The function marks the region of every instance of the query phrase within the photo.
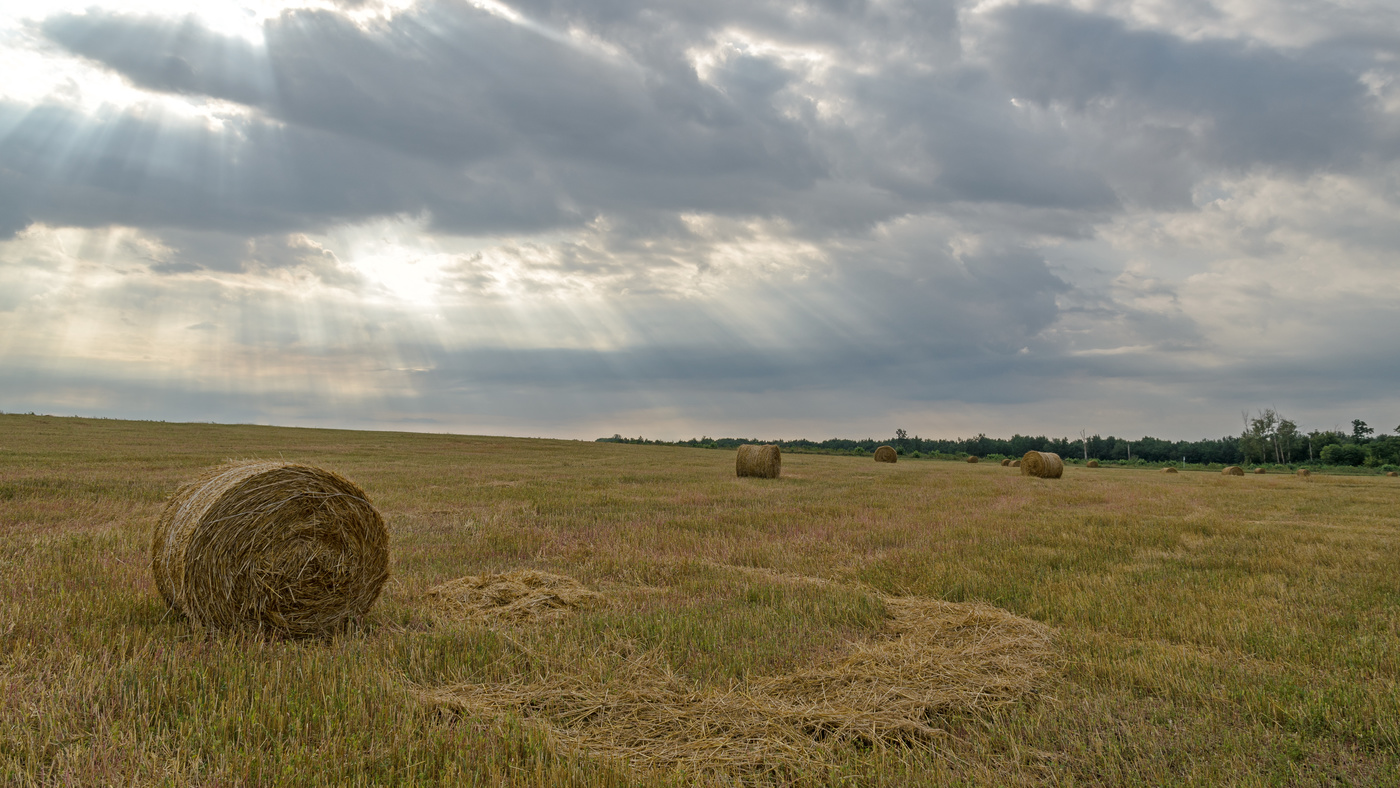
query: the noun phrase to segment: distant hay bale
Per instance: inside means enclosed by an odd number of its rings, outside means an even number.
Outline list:
[[[1095,460],[1090,460],[1086,463],[1086,467],[1092,468],[1096,468],[1100,467],[1099,461]]]
[[[892,447],[887,445],[878,447],[873,455],[876,462],[893,463],[897,463],[897,451]]]
[[[779,447],[775,445],[764,445],[744,444],[739,447],[736,460],[736,476],[743,477],[778,478],[781,470],[781,457]]]
[[[1010,467],[1014,467],[1018,468],[1022,465],[1020,460],[1014,460],[1010,462]]]
[[[1008,467],[1011,465],[1011,461],[1008,457],[1001,460],[1000,465],[1004,467]]]
[[[1296,471],[1296,475],[1302,477],[1307,477],[1311,476],[1311,471],[1306,468],[1301,468]]]
[[[388,575],[388,535],[383,520],[358,486],[328,470],[278,461],[233,463],[213,468],[180,489],[167,504],[155,529],[152,547],[152,569],[159,592],[170,606],[181,611],[196,625],[213,630],[254,629],[295,637],[337,631],[366,613],[377,598]]]
[[[462,577],[430,588],[425,594],[442,618],[518,622],[555,618],[576,610],[601,608],[606,605],[606,597],[585,587],[572,578],[535,570],[519,570],[509,573]]]
[[[1386,473],[1387,478],[1388,477],[1395,477],[1400,476],[1400,474],[1395,471],[1390,471]]]
[[[1262,467],[1258,467],[1253,470],[1253,474],[1266,474],[1266,469]]]
[[[1168,466],[1163,468],[1162,471],[1164,473],[1175,474],[1179,473],[1177,468]]]
[[[1222,470],[1222,475],[1241,476],[1245,475],[1243,469],[1238,466],[1228,466]]]
[[[974,455],[969,455],[965,462],[976,464],[980,461],[978,457]]]
[[[1062,460],[1058,454],[1049,452],[1029,451],[1022,457],[1020,467],[1022,475],[1043,478],[1062,478],[1064,466]]]

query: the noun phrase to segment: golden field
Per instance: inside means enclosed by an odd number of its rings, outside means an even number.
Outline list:
[[[780,479],[735,478],[733,451],[565,441],[117,421],[0,415],[0,785],[672,785],[737,783],[827,785],[1400,785],[1400,480],[1381,477],[1249,475],[1067,467],[1061,480],[1030,479],[997,465],[787,454]],[[225,459],[282,459],[326,467],[360,484],[383,514],[391,535],[391,581],[360,628],[328,639],[293,640],[198,632],[159,600],[149,570],[150,530],[177,485]],[[755,687],[782,687],[884,646],[903,609],[968,610],[974,601],[1026,620],[1022,633],[1048,633],[1033,677],[1010,675],[1027,666],[1007,659],[1007,693],[930,710],[921,740],[856,736],[799,755],[774,751],[771,768],[699,768],[689,761],[622,757],[577,732],[611,713],[613,699],[584,710],[581,698],[626,698],[630,681],[661,682],[680,719],[707,702],[732,710]],[[607,602],[529,622],[444,616],[425,592],[452,578],[528,569],[571,577]],[[443,704],[438,693],[472,686],[494,706]]]

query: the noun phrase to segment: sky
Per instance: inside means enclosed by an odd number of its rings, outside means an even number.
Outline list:
[[[809,0],[419,0],[243,0],[198,4],[165,0],[43,0],[0,5],[0,411],[69,415],[577,438],[609,436],[802,438],[1096,433],[1190,439],[1240,432],[1241,412],[1273,407],[1305,428],[1347,428],[1354,417],[1392,433],[1400,422],[1400,5],[1390,0]]]

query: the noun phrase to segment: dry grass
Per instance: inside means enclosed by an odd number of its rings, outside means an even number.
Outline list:
[[[775,445],[762,445],[744,444],[738,448],[736,456],[736,477],[779,478],[781,471],[781,453],[779,447]]]
[[[589,589],[570,577],[534,570],[517,570],[512,572],[459,578],[433,587],[424,594],[430,605],[443,617],[460,620],[500,621],[517,622],[553,619],[573,611],[598,609],[606,606],[607,601],[604,595]]]
[[[958,462],[920,461],[873,467],[869,458],[790,454],[781,484],[734,478],[732,451],[604,443],[0,416],[0,786],[682,786],[744,782],[804,786],[1299,786],[1400,784],[1400,550],[1400,485],[1384,477],[1273,474],[1245,482],[1187,470],[1176,477],[1128,467],[1100,474],[1070,468],[1053,485]],[[599,731],[525,706],[471,713],[421,702],[418,693],[468,685],[535,689],[555,679],[586,693],[620,690],[635,659],[712,701],[740,688],[784,703],[802,688],[765,684],[786,677],[820,678],[863,650],[896,641],[889,598],[990,606],[1055,632],[1046,678],[1026,695],[969,711],[943,706],[926,726],[944,732],[930,744],[814,743],[816,760],[766,755],[771,772],[645,768],[569,746],[549,730],[592,736]],[[178,485],[226,458],[254,455],[335,469],[364,487],[391,535],[392,577],[362,623],[330,638],[297,639],[196,631],[163,603],[150,572],[151,526]],[[453,579],[521,570],[570,576],[609,602],[525,622],[443,614],[426,592]]]
[[[898,459],[897,451],[892,447],[887,445],[878,447],[874,453],[874,459],[876,462],[889,463],[896,463]]]
[[[175,491],[153,531],[151,566],[157,589],[170,606],[184,613],[194,625],[216,629],[251,628],[294,637],[340,631],[363,616],[377,599],[388,576],[388,535],[381,517],[360,488],[337,474],[318,468],[282,462],[236,462],[214,467]]]
[[[758,676],[723,687],[709,686],[678,674],[660,650],[642,651],[634,641],[611,642],[600,652],[568,655],[544,665],[541,678],[504,683],[472,683],[422,690],[422,698],[474,718],[523,719],[564,749],[620,761],[639,768],[707,777],[723,782],[805,772],[837,763],[848,749],[932,751],[958,744],[941,726],[944,716],[988,714],[1044,687],[1054,669],[1049,628],[982,604],[882,597],[891,617],[882,638],[850,643],[831,662],[772,676]]]
[[[1063,477],[1064,465],[1058,454],[1050,452],[1029,451],[1022,457],[1020,467],[1022,475],[1040,478],[1057,479]]]

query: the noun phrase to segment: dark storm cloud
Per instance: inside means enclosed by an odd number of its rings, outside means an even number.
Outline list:
[[[1118,19],[1044,5],[1020,5],[997,12],[986,48],[993,71],[1015,96],[1046,106],[1057,106],[1102,125],[1102,164],[1121,186],[1144,195],[1162,186],[1139,181],[1167,181],[1180,202],[1193,175],[1222,167],[1239,170],[1262,164],[1302,174],[1324,168],[1347,168],[1396,152],[1373,99],[1358,76],[1374,62],[1369,47],[1355,48],[1343,59],[1325,45],[1302,51],[1284,51],[1241,40],[1188,41],[1163,32],[1130,30]]]

